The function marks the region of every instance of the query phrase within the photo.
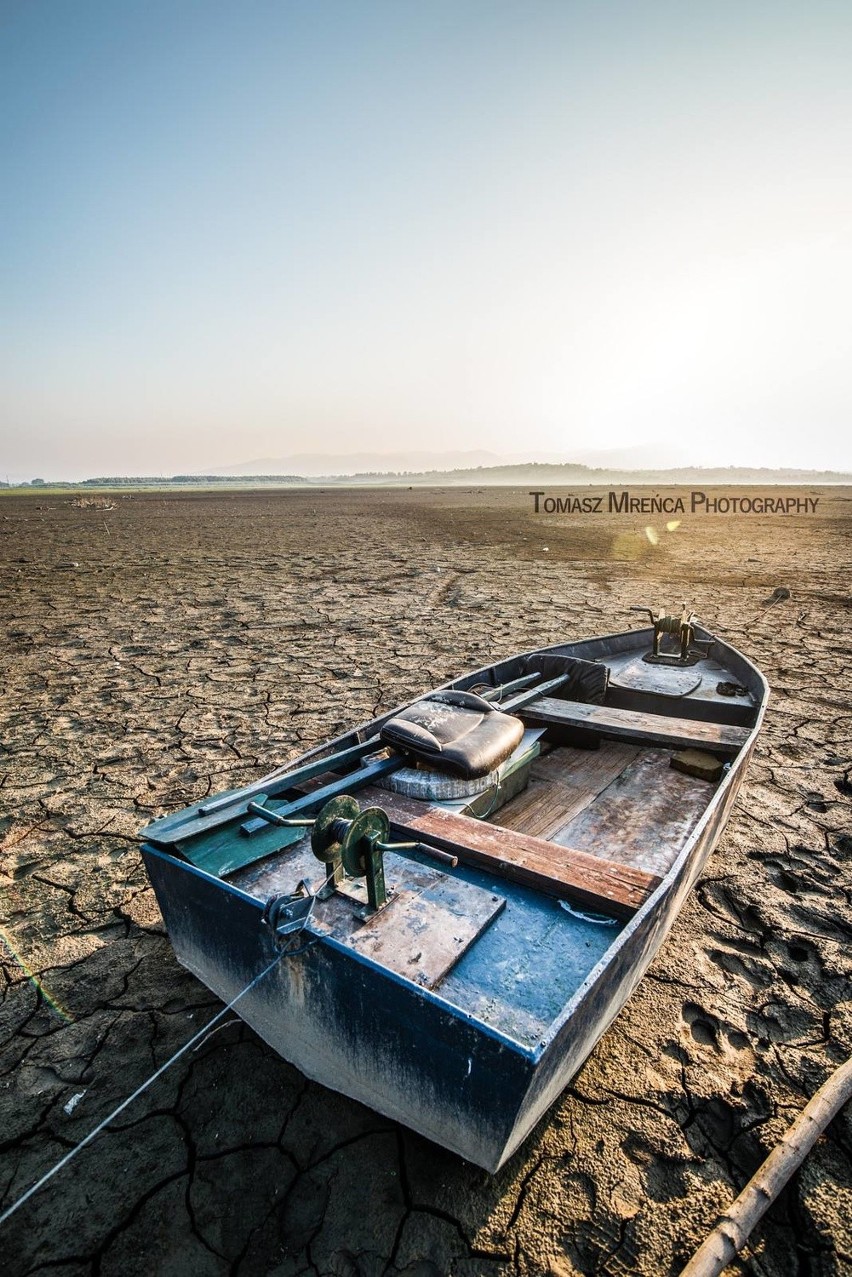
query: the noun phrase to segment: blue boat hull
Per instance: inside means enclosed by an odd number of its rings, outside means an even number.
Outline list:
[[[516,1040],[444,997],[356,953],[327,934],[302,931],[296,951],[288,954],[239,1002],[239,1015],[275,1050],[309,1077],[367,1105],[493,1173],[511,1156],[559,1096],[636,987],[659,948],[713,848],[739,788],[761,722],[768,691],[760,673],[737,652],[724,647],[731,671],[750,681],[758,711],[748,739],[661,883],[606,947],[601,958],[535,1042]],[[178,960],[225,1001],[230,1001],[275,959],[277,952],[274,933],[263,923],[263,901],[158,846],[146,843],[142,853]],[[581,655],[605,653],[628,636],[550,649]]]
[[[436,996],[357,957],[331,939],[308,941],[298,955],[285,957],[239,1004],[239,1015],[278,1053],[314,1080],[353,1097],[474,1162],[495,1170],[536,1072],[534,1054],[466,1019]],[[161,851],[145,847],[143,855],[178,960],[227,1003],[273,960],[277,953],[269,928],[263,925],[261,903]]]

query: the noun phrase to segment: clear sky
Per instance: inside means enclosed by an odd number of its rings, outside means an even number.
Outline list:
[[[0,477],[181,472],[294,453],[460,449],[571,454],[672,440],[679,458],[697,463],[852,466],[852,4],[775,0],[588,0],[298,0],[0,0]]]

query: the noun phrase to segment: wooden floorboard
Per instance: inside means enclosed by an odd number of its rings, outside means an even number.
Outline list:
[[[528,788],[492,817],[492,823],[542,838],[548,838],[582,812],[637,756],[640,748],[624,743],[606,742],[599,750],[588,750],[566,747],[555,749],[533,761]]]
[[[604,852],[609,860],[630,865],[661,876],[667,872],[712,797],[715,784],[677,772],[670,767],[671,750],[648,747],[643,749],[620,742],[604,741],[596,751],[564,746],[556,748],[533,763],[529,788],[494,816],[491,822],[596,854]]]
[[[343,903],[347,895],[366,905],[366,886],[363,879],[345,880],[344,888],[335,893],[326,909],[318,908],[313,912],[316,930],[326,930],[355,951],[425,987],[434,988],[503,909],[506,903],[505,898],[425,865],[388,853],[386,857],[387,880],[394,893],[389,907],[353,926],[352,908]]]
[[[341,888],[325,900],[316,900],[312,909],[311,922],[313,930],[332,937],[388,969],[433,989],[505,907],[505,897],[445,873],[441,869],[388,851],[384,858],[386,882],[392,900],[387,908],[362,920],[354,910],[368,904],[365,878],[346,878]],[[305,836],[284,854],[236,872],[230,882],[263,902],[271,895],[291,891],[301,879],[315,892],[324,884],[327,868],[312,853],[309,836]]]
[[[590,851],[604,847],[610,859],[662,876],[668,871],[712,798],[717,784],[675,771],[670,765],[671,751],[659,749],[647,749],[640,752],[596,799],[551,835],[555,842]]]

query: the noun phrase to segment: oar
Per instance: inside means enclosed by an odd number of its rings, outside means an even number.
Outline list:
[[[362,743],[347,748],[291,771],[280,768],[250,785],[201,803],[197,809],[199,816],[207,816],[227,808],[245,799],[249,799],[261,793],[272,795],[293,787],[321,773],[360,759],[371,752],[381,744],[379,735],[374,735]],[[540,673],[533,673],[478,693],[486,701],[501,701],[504,695],[528,686],[541,678]]]
[[[248,797],[264,792],[271,795],[282,792],[329,770],[355,762],[374,751],[380,742],[376,734],[364,742],[346,748],[290,771],[279,769],[264,781],[260,780],[231,795],[225,795],[200,805],[198,809],[200,815],[212,814]]]
[[[227,812],[226,820],[241,814],[239,808],[258,795],[272,796],[294,787],[323,773],[359,760],[380,747],[379,736],[373,736],[368,740],[321,757],[289,771],[280,768],[248,786],[220,795],[176,815],[163,818],[154,822],[143,831],[143,836],[160,843],[182,840],[216,827],[223,822],[221,813]]]
[[[497,686],[493,688],[488,688],[478,692],[482,699],[489,701],[502,701],[503,696],[520,689],[527,687],[541,678],[541,674],[536,672]]]
[[[374,735],[365,741],[324,756],[291,770],[279,769],[245,787],[202,802],[184,812],[154,821],[141,832],[154,843],[169,844],[184,840],[217,827],[225,820],[233,819],[242,813],[239,808],[246,809],[249,801],[261,794],[268,797],[284,792],[328,771],[336,770],[361,759],[381,747],[380,736]],[[482,693],[483,699],[497,700],[519,688],[528,688],[530,683],[536,682],[537,686],[500,705],[501,710],[509,712],[554,689],[566,681],[567,675],[542,684],[537,682],[541,674],[532,673]]]

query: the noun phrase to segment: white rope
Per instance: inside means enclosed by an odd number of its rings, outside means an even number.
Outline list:
[[[113,1111],[8,1208],[0,1216],[0,1227],[24,1204],[75,1157],[81,1150],[89,1144],[121,1113],[146,1090],[200,1039],[207,1035],[213,1026],[220,1020],[288,954],[286,948],[217,1014]]]

